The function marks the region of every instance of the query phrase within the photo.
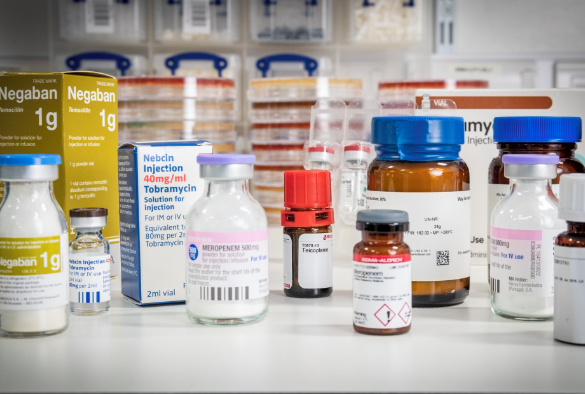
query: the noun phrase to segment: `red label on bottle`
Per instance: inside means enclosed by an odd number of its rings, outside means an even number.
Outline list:
[[[375,255],[353,254],[353,262],[367,263],[388,264],[408,262],[411,261],[411,254],[389,255]]]

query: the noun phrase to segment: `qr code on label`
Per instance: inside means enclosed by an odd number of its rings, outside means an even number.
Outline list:
[[[437,251],[437,264],[438,266],[443,265],[449,265],[449,251]]]

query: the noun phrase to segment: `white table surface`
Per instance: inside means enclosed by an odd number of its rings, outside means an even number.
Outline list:
[[[0,338],[0,392],[80,392],[180,392],[193,391],[216,392],[299,392],[303,391],[354,392],[585,392],[585,346],[575,346],[553,341],[552,322],[516,322],[497,317],[490,311],[485,267],[472,267],[472,293],[465,303],[456,307],[414,310],[412,330],[406,335],[381,337],[358,334],[352,329],[351,272],[349,267],[334,267],[334,293],[330,298],[311,300],[285,298],[281,289],[282,263],[274,260],[270,265],[271,284],[270,309],[264,322],[246,326],[214,327],[195,325],[187,319],[184,305],[136,307],[121,298],[119,280],[113,284],[114,296],[109,314],[96,317],[71,316],[69,328],[63,334],[39,339],[16,339]]]

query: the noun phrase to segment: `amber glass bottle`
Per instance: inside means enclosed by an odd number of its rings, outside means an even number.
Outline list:
[[[554,287],[554,338],[563,342],[585,345],[585,316],[582,312],[585,308],[585,203],[585,174],[573,174],[562,176],[560,184],[559,218],[567,221],[568,230],[560,234],[556,237],[554,252],[555,256],[554,273],[555,278]]]
[[[301,298],[316,298],[329,296],[332,292],[332,226],[334,217],[331,205],[331,183],[330,172],[325,170],[289,171],[284,173],[284,202],[285,208],[281,213],[281,223],[283,227],[284,273],[284,294],[290,297]]]
[[[357,212],[357,219],[356,228],[362,232],[362,241],[356,244],[353,251],[353,310],[354,314],[353,327],[358,332],[367,334],[384,335],[392,335],[405,333],[410,330],[412,309],[411,262],[410,249],[404,241],[403,233],[408,230],[409,226],[407,213],[403,211],[387,210],[363,210]]]
[[[504,166],[502,160],[504,154],[556,154],[560,158],[556,178],[552,180],[552,189],[555,195],[559,197],[559,186],[561,175],[573,173],[585,173],[585,165],[575,157],[576,143],[581,141],[582,135],[582,122],[580,117],[495,117],[494,122],[494,139],[500,154],[491,161],[488,173],[488,196],[487,219],[488,227],[491,220],[491,216],[495,207],[510,191],[509,179],[504,176]],[[489,254],[488,252],[488,282],[489,280]]]
[[[457,117],[413,117],[409,119],[402,117],[398,120],[392,117],[384,117],[389,129],[395,129],[400,161],[388,161],[380,156],[371,164],[368,173],[368,190],[366,196],[368,208],[406,210],[410,217],[410,231],[406,233],[406,241],[411,246],[412,262],[412,283],[413,307],[449,306],[462,303],[469,294],[470,278],[470,175],[467,165],[458,155],[464,140],[464,119]],[[373,144],[384,144],[385,140],[376,140],[373,133]],[[384,150],[378,147],[377,152]]]

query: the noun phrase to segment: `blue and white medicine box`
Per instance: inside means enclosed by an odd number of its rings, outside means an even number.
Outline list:
[[[131,302],[140,305],[185,302],[186,261],[185,228],[187,213],[204,191],[205,185],[199,174],[198,154],[212,154],[212,145],[204,141],[166,141],[161,142],[125,143],[118,148],[120,199],[120,226],[122,281],[122,293]]]

